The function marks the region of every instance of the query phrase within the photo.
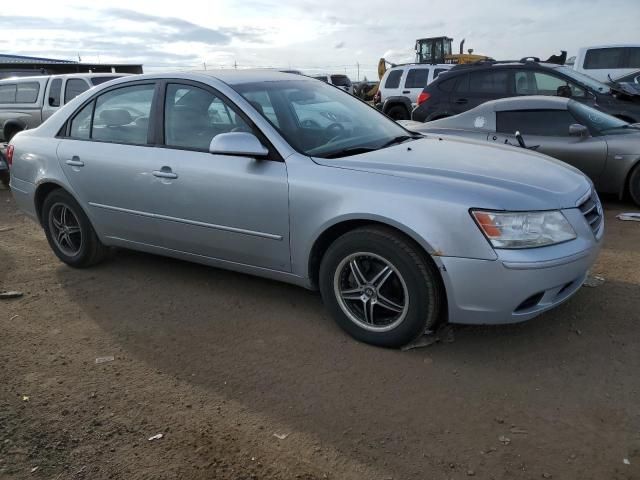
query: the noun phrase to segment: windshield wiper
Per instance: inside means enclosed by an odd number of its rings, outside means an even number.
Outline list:
[[[421,136],[415,135],[402,135],[394,138],[385,143],[379,147],[381,149],[389,147],[396,144],[399,144],[411,139],[416,139],[421,138]]]
[[[324,155],[322,158],[330,159],[337,158],[371,152],[376,150],[379,148],[375,148],[358,146],[359,147],[351,147],[340,150]]]

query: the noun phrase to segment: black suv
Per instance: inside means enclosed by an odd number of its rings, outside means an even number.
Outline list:
[[[602,83],[567,66],[540,62],[537,59],[505,62],[488,61],[456,66],[439,77],[425,88],[418,98],[418,106],[412,111],[412,120],[424,122],[459,114],[471,109],[487,101],[500,98],[527,95],[545,95],[569,97],[631,123],[640,123],[640,96]]]

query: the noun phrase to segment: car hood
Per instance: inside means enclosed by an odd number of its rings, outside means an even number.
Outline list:
[[[484,142],[445,136],[431,136],[368,153],[333,159],[313,158],[321,165],[414,179],[430,183],[430,194],[457,189],[456,194],[462,201],[470,202],[470,207],[522,210],[540,210],[562,208],[573,208],[592,186],[591,182],[578,170],[562,162],[543,155],[512,146],[491,145]]]

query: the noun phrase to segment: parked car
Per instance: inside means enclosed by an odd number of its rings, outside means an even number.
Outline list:
[[[640,69],[629,74],[620,77],[614,78],[607,82],[606,83],[613,88],[621,90],[627,91],[632,94],[640,95]]]
[[[318,74],[311,77],[329,84],[334,85],[353,95],[354,92],[352,83],[348,76],[344,74]]]
[[[507,97],[537,95],[560,96],[570,98],[631,123],[640,122],[640,96],[604,84],[565,66],[528,60],[515,62],[488,62],[457,66],[425,88],[418,99],[418,106],[412,113],[412,120],[424,122],[451,116],[467,111],[487,101]]]
[[[335,88],[309,78],[275,72],[224,70],[198,73],[149,74],[120,79],[82,94],[41,126],[15,135],[9,148],[12,191],[18,206],[41,224],[54,254],[71,267],[87,267],[102,260],[109,246],[135,249],[275,279],[319,290],[328,309],[341,327],[359,340],[397,348],[444,320],[456,323],[489,324],[525,321],[565,301],[580,288],[601,247],[604,229],[602,208],[590,181],[578,170],[539,154],[504,146],[488,146],[477,142],[426,138],[408,131],[364,102]],[[301,122],[298,114],[312,108],[338,120],[325,126]]]
[[[561,160],[577,168],[590,177],[599,192],[617,194],[621,199],[627,191],[636,203],[640,206],[640,124],[633,125],[571,99],[555,97],[532,96],[510,98],[490,101],[461,114],[451,117],[426,123],[416,122],[406,125],[409,129],[422,133],[459,136],[479,140],[518,146],[525,140],[525,147]],[[516,132],[521,133],[521,138],[517,139]]]
[[[64,105],[81,93],[95,86],[123,75],[110,73],[102,74],[83,73],[79,74],[22,77],[0,80],[0,136],[2,140],[9,141],[17,132],[38,126]]]
[[[374,98],[374,103],[378,109],[395,120],[403,120],[411,118],[411,112],[416,107],[418,97],[422,90],[442,73],[451,69],[455,65],[449,64],[409,64],[392,67],[386,71],[380,82],[378,92]]]
[[[373,101],[374,96],[377,92],[379,83],[378,81],[362,81],[354,83],[354,95],[360,98],[365,101]]]
[[[611,78],[619,77],[640,69],[640,44],[629,44],[625,45],[607,45],[587,47],[580,48],[573,63],[573,68],[578,71],[598,80],[602,82],[607,82]]]

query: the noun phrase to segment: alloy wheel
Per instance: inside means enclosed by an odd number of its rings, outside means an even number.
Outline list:
[[[56,203],[50,208],[49,219],[49,227],[53,241],[58,249],[65,255],[72,257],[76,256],[80,251],[82,247],[83,241],[82,231],[78,219],[72,210],[65,203]]]

